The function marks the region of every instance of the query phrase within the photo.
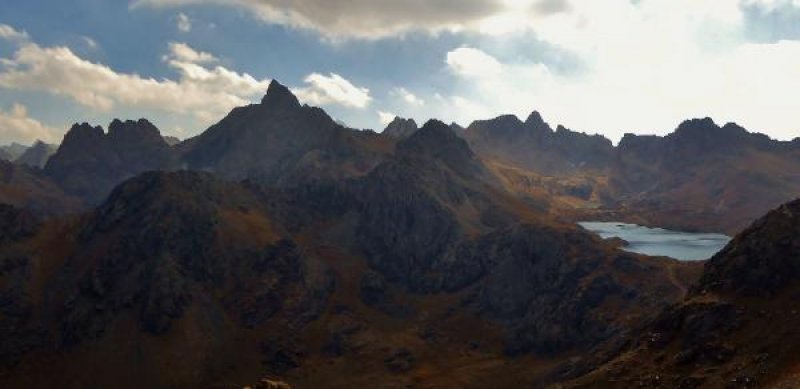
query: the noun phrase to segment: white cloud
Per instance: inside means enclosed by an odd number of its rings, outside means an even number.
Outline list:
[[[500,62],[493,57],[478,49],[466,47],[462,47],[447,53],[446,60],[447,65],[457,74],[467,76],[491,76],[500,73],[502,69]]]
[[[379,121],[382,126],[385,127],[395,119],[398,116],[394,114],[389,112],[381,111],[377,111]]]
[[[353,108],[357,108],[362,109],[367,107],[372,99],[367,88],[359,87],[354,85],[349,81],[337,74],[331,73],[327,76],[317,73],[309,74],[305,79],[305,83],[309,86],[300,88],[292,89],[300,100],[312,105],[329,105],[333,104]]]
[[[178,73],[178,80],[149,78],[135,74],[118,72],[104,65],[88,61],[78,56],[66,47],[41,47],[33,43],[28,43],[19,48],[11,59],[4,59],[7,68],[0,70],[0,88],[48,92],[55,95],[66,96],[83,105],[98,111],[109,111],[120,105],[130,109],[155,111],[190,116],[204,124],[208,124],[226,113],[233,107],[246,104],[263,94],[270,81],[265,79],[259,80],[248,74],[236,72],[221,66],[211,67],[204,66],[203,62],[208,62],[214,57],[207,53],[198,52],[182,44],[171,45],[171,54],[166,58],[169,66]]]
[[[800,0],[743,0],[742,3],[749,6],[757,6],[762,7],[769,10],[773,10],[781,7],[786,6],[800,7]]]
[[[399,97],[406,103],[412,106],[420,107],[425,105],[425,101],[409,91],[406,88],[400,87],[392,89],[391,94]]]
[[[12,41],[25,41],[29,39],[29,35],[24,31],[19,31],[9,25],[0,23],[0,39]]]
[[[425,31],[432,32],[461,30],[502,9],[506,0],[297,0],[136,0],[131,3],[131,8],[148,7],[175,7],[204,4],[233,7],[246,10],[264,22],[288,26],[293,28],[315,30],[330,38],[348,38],[375,39],[404,34],[413,31]]]
[[[23,105],[15,103],[7,113],[0,108],[0,144],[8,144],[14,142],[25,144],[31,144],[37,140],[41,140],[47,142],[55,142],[58,140],[56,134],[58,133],[55,129],[51,128],[28,116],[27,108]]]
[[[176,18],[176,26],[178,30],[178,31],[186,33],[191,31],[192,27],[192,24],[190,19],[187,15],[183,13],[179,13]]]
[[[167,61],[171,60],[181,62],[186,62],[199,64],[208,63],[213,63],[218,61],[218,58],[211,54],[206,52],[196,50],[184,43],[176,42],[170,42],[168,46],[169,50],[169,55],[164,57]]]
[[[92,50],[96,49],[98,48],[98,44],[95,40],[90,37],[86,36],[81,37],[86,45],[86,47]]]
[[[800,41],[782,41],[770,44],[748,42],[745,36],[745,22],[740,0],[645,0],[638,2],[623,0],[572,0],[568,11],[541,17],[533,23],[527,18],[519,29],[529,29],[547,43],[579,59],[582,70],[567,75],[541,62],[514,59],[501,61],[474,47],[454,49],[445,59],[448,66],[459,78],[456,90],[475,104],[471,109],[485,109],[491,116],[503,113],[513,113],[523,117],[533,109],[541,110],[548,118],[580,131],[599,132],[617,140],[625,132],[650,133],[667,133],[682,120],[693,117],[713,116],[718,122],[734,121],[752,130],[761,131],[782,139],[794,138],[800,125],[795,114],[800,110],[800,100],[795,97],[800,84]],[[463,109],[446,105],[444,115],[463,116]],[[470,119],[481,118],[476,113]]]

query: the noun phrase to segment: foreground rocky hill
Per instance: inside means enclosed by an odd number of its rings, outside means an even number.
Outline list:
[[[800,343],[800,317],[796,305],[800,275],[798,264],[800,248],[800,199],[771,211],[740,234],[724,249],[705,264],[703,275],[684,300],[666,309],[640,329],[593,354],[585,365],[578,364],[578,370],[596,364],[586,376],[573,382],[575,387],[621,387],[638,386],[671,388],[676,387],[796,387],[800,381],[797,371],[799,364],[796,351]]]

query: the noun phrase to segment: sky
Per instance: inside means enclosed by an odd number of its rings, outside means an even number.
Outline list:
[[[523,119],[535,109],[548,121],[577,131],[602,134],[617,142],[625,133],[666,135],[685,119],[710,116],[718,123],[734,122],[777,139],[790,140],[800,135],[800,0],[201,0],[5,0],[0,3],[0,144],[41,140],[57,143],[75,121],[105,126],[114,118],[129,119],[148,118],[166,134],[184,139],[199,134],[236,106],[259,102],[273,78],[290,87],[302,102],[322,107],[337,120],[353,128],[381,130],[396,116],[412,118],[421,123],[432,117],[464,125],[503,114],[514,114]]]

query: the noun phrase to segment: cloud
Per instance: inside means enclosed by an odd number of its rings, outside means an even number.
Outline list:
[[[447,53],[445,62],[454,73],[464,76],[488,76],[495,75],[501,72],[502,66],[498,60],[482,51],[478,49],[466,47],[462,47]]]
[[[85,44],[87,48],[91,49],[92,50],[97,49],[99,45],[98,44],[95,40],[90,37],[86,36],[81,37]]]
[[[14,142],[25,144],[31,144],[37,140],[41,140],[47,142],[54,142],[58,141],[56,134],[58,133],[55,129],[51,128],[28,116],[27,108],[23,105],[15,103],[7,113],[0,108],[0,144],[8,144]]]
[[[30,38],[26,31],[19,31],[8,25],[0,23],[0,39],[12,41],[26,41]]]
[[[190,19],[187,15],[183,13],[179,13],[176,18],[176,26],[178,30],[178,31],[186,33],[191,31],[192,27],[192,24]]]
[[[176,7],[194,5],[212,5],[233,7],[246,10],[259,19],[267,23],[283,25],[299,29],[313,30],[331,38],[349,38],[376,39],[400,35],[414,31],[438,32],[448,30],[461,30],[502,9],[507,0],[301,0],[136,0],[131,3],[131,9],[143,7]]]
[[[400,97],[403,101],[409,105],[413,106],[420,107],[425,105],[425,101],[409,91],[406,88],[400,87],[393,89],[390,93],[393,95]]]
[[[380,124],[384,127],[388,126],[388,124],[392,122],[397,116],[398,115],[388,112],[382,111],[378,111],[377,113]]]
[[[170,42],[168,45],[169,51],[169,55],[165,56],[165,59],[169,61],[184,62],[199,64],[208,63],[213,63],[218,61],[218,58],[211,54],[206,52],[196,50],[184,43],[176,42]]]
[[[367,107],[372,99],[367,88],[359,87],[354,85],[349,81],[337,74],[331,73],[327,76],[317,73],[312,73],[305,78],[305,82],[309,86],[292,89],[300,100],[312,105],[340,105],[345,107],[362,109]]]
[[[91,62],[78,56],[66,47],[42,47],[33,43],[28,43],[19,48],[12,58],[3,59],[6,67],[0,70],[0,88],[17,90],[42,91],[69,98],[96,111],[109,111],[118,106],[133,109],[157,111],[192,116],[206,124],[224,114],[233,107],[246,104],[260,96],[267,88],[269,80],[259,80],[246,73],[239,73],[221,66],[209,67],[202,65],[215,59],[211,54],[196,51],[184,44],[170,44],[170,53],[166,58],[167,64],[178,73],[177,80],[150,78],[131,73],[120,73],[104,65]]]
[[[682,119],[711,116],[721,122],[734,121],[752,130],[761,131],[782,139],[791,139],[797,134],[796,112],[800,111],[800,100],[793,98],[800,87],[800,41],[780,41],[772,44],[749,43],[737,45],[725,51],[710,53],[684,48],[673,58],[667,58],[666,54],[637,51],[637,55],[629,55],[627,60],[599,56],[589,69],[578,77],[553,72],[546,64],[531,62],[496,62],[497,72],[457,72],[462,93],[473,98],[445,107],[445,115],[458,116],[470,111],[472,120],[484,117],[510,112],[522,117],[535,109],[569,127],[583,131],[600,132],[616,141],[626,132],[662,134],[671,131]],[[476,57],[490,56],[484,52]]]

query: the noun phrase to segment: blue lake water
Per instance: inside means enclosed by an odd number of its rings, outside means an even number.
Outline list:
[[[708,259],[718,252],[730,241],[730,237],[722,234],[704,233],[692,233],[675,231],[659,228],[650,228],[632,224],[613,222],[580,222],[579,225],[588,230],[597,234],[604,239],[613,238],[621,238],[629,243],[622,248],[626,251],[653,256],[666,256],[681,260],[703,260]]]

